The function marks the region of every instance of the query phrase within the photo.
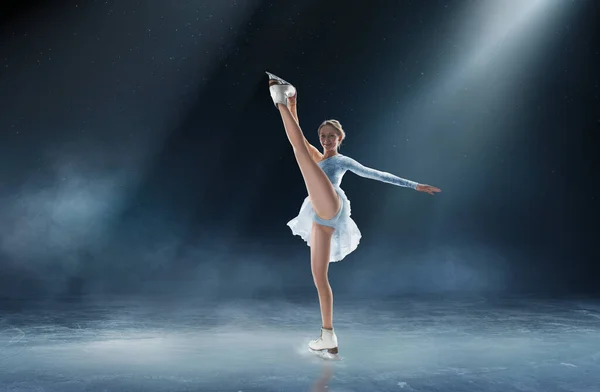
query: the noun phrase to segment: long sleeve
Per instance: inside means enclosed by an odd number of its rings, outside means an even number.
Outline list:
[[[418,183],[416,182],[401,178],[387,172],[380,171],[370,168],[366,167],[355,160],[346,156],[345,159],[346,168],[357,175],[361,177],[375,180],[391,184],[398,186],[411,188],[416,190]]]

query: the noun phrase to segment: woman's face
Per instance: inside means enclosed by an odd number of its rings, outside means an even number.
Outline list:
[[[320,142],[323,147],[325,151],[337,151],[338,148],[341,141],[338,132],[336,128],[330,125],[326,125],[321,128],[319,132]]]

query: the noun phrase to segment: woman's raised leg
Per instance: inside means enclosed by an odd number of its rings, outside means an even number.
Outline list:
[[[281,115],[287,136],[293,148],[294,153],[305,183],[315,213],[321,218],[327,220],[332,218],[338,213],[340,206],[340,200],[331,183],[323,171],[312,158],[304,142],[304,136],[300,127],[292,115],[288,107],[282,104],[277,105]]]

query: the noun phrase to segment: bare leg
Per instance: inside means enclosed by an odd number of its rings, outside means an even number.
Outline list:
[[[331,239],[334,229],[330,227],[320,225],[313,222],[311,237],[311,268],[315,285],[317,289],[319,299],[322,318],[322,327],[326,329],[333,329],[333,295],[331,287],[328,280],[328,271],[331,243]]]
[[[282,104],[277,104],[278,108],[280,112],[288,138],[293,148],[294,153],[304,179],[307,190],[315,213],[321,218],[326,220],[334,217],[337,213],[340,207],[340,201],[331,183],[323,171],[312,158],[304,142],[304,136],[300,127],[292,115],[288,107]]]

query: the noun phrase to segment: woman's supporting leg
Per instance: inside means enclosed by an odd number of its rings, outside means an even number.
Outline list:
[[[311,245],[310,249],[311,255],[311,268],[314,281],[318,294],[322,318],[322,327],[326,329],[333,329],[333,293],[328,278],[328,269],[330,256],[331,240],[334,229],[330,227],[320,225],[314,222],[311,233]]]
[[[294,153],[304,179],[307,190],[315,213],[321,218],[327,220],[333,218],[337,213],[340,207],[340,201],[331,183],[323,171],[312,158],[304,141],[304,136],[300,127],[292,115],[288,107],[282,104],[277,104],[278,108],[280,112],[288,138],[293,148]]]

